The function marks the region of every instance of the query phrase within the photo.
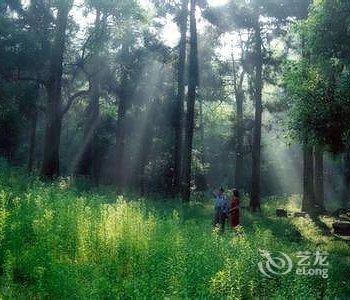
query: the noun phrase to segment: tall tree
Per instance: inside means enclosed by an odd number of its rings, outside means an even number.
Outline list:
[[[191,0],[190,17],[190,42],[189,65],[189,78],[187,102],[187,116],[186,123],[185,132],[184,163],[183,194],[182,196],[184,201],[189,201],[191,192],[191,171],[192,157],[193,139],[195,123],[195,109],[196,93],[196,89],[198,85],[198,53],[197,36],[196,11],[196,0]]]
[[[131,104],[130,102],[132,95],[130,90],[128,86],[128,76],[125,71],[123,71],[121,83],[121,87],[116,89],[116,94],[119,100],[118,105],[118,109],[116,131],[116,173],[115,178],[117,186],[122,189],[125,183],[125,176],[123,176],[124,171],[124,164],[126,129],[126,113]]]
[[[42,177],[52,178],[59,175],[59,151],[61,134],[62,120],[63,115],[62,110],[62,85],[63,63],[64,54],[66,42],[66,32],[68,20],[68,15],[72,5],[70,0],[63,0],[58,2],[57,9],[57,16],[55,24],[55,30],[54,39],[51,50],[50,66],[49,71],[49,78],[46,84],[47,96],[46,122],[44,146],[44,154],[41,171]]]
[[[244,95],[243,80],[244,82],[245,72],[243,68],[239,74],[239,66],[235,62],[235,58],[232,54],[233,68],[233,82],[235,99],[236,113],[236,119],[234,123],[234,127],[235,131],[234,133],[235,137],[235,163],[234,184],[236,188],[241,189],[242,185],[242,173],[244,154],[243,144],[244,132],[243,115]],[[244,56],[243,51],[243,45],[241,48],[241,64],[243,61]],[[240,42],[242,45],[242,40]]]
[[[260,25],[258,20],[254,28],[254,51],[255,61],[253,78],[254,82],[253,93],[254,97],[255,109],[254,129],[253,133],[252,154],[252,179],[251,194],[250,207],[252,211],[260,210],[261,193],[260,188],[261,184],[260,181],[261,149],[261,137],[262,115],[262,97],[263,79],[262,77],[263,67],[262,44],[261,29]]]
[[[252,211],[260,210],[261,192],[260,188],[261,150],[261,137],[262,115],[263,110],[262,101],[263,77],[264,56],[263,51],[262,31],[263,27],[260,20],[262,16],[267,16],[271,21],[264,25],[268,26],[272,25],[278,27],[283,26],[287,21],[289,17],[294,17],[301,18],[306,14],[309,1],[307,0],[302,0],[292,3],[283,0],[277,1],[263,1],[255,0],[253,6],[255,11],[252,16],[252,27],[254,34],[254,63],[253,90],[255,106],[255,119],[253,136],[252,155],[252,183],[250,207]],[[273,27],[269,30],[273,31]]]
[[[17,57],[17,62],[12,67],[12,72],[17,74],[16,81],[21,82],[32,82],[40,87],[45,87],[47,102],[44,109],[46,118],[46,124],[44,142],[44,152],[41,173],[42,177],[53,178],[59,174],[59,150],[62,121],[64,115],[67,111],[75,98],[82,95],[82,91],[67,97],[67,104],[63,108],[62,93],[62,85],[63,65],[67,36],[68,16],[72,6],[72,2],[67,0],[58,1],[54,3],[50,2],[32,0],[28,6],[21,6],[21,2],[16,2],[14,9],[18,18],[13,18],[19,21],[17,25],[16,32],[22,36],[18,41],[16,35],[8,35],[5,40],[5,44],[9,42],[23,50],[13,52]]]
[[[100,54],[103,41],[105,20],[101,20],[101,15],[102,13],[100,8],[96,6],[95,11],[96,15],[93,29],[89,39],[91,42],[89,46],[91,51],[90,58],[90,62],[83,67],[88,76],[90,88],[89,97],[89,102],[86,111],[82,152],[80,155],[80,160],[78,166],[78,173],[87,176],[91,176],[95,183],[98,183],[98,159],[97,146],[98,148],[97,133],[99,124],[100,112],[100,103],[99,103],[101,92],[101,74],[102,62]]]
[[[174,176],[173,191],[175,195],[180,191],[181,186],[182,170],[183,129],[184,102],[185,94],[185,74],[186,56],[187,34],[188,6],[188,0],[183,0],[182,5],[177,21],[181,36],[179,46],[179,54],[177,64],[177,93],[174,117],[175,140],[174,143]]]
[[[117,100],[117,110],[118,108],[116,126],[116,146],[115,182],[117,186],[121,191],[123,189],[126,183],[125,168],[125,156],[127,129],[127,113],[131,106],[132,106],[137,86],[139,82],[139,78],[142,73],[142,69],[144,62],[141,57],[143,53],[141,49],[135,49],[127,44],[122,44],[121,57],[123,63],[120,66],[120,77],[119,82],[114,84],[115,88],[115,93]]]

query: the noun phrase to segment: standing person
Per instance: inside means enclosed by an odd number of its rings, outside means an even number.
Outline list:
[[[225,228],[225,223],[228,213],[228,204],[226,198],[224,194],[224,189],[221,187],[219,191],[217,192],[214,191],[213,194],[215,198],[215,207],[214,222],[214,226],[220,226],[220,230],[222,234],[223,233]]]
[[[230,205],[230,209],[229,211],[231,224],[232,228],[234,228],[239,225],[240,221],[239,220],[239,216],[240,210],[239,212],[240,198],[239,192],[237,189],[233,189],[233,193]]]

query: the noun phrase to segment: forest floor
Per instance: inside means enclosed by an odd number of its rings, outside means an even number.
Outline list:
[[[227,297],[236,299],[257,297],[292,298],[336,297],[345,298],[349,296],[350,250],[349,243],[327,234],[309,218],[275,218],[276,207],[283,207],[290,211],[297,211],[300,204],[299,196],[283,197],[271,197],[264,200],[261,213],[253,215],[243,209],[241,227],[235,231],[229,229],[222,235],[212,228],[213,203],[201,195],[185,206],[174,200],[165,200],[160,196],[141,199],[134,195],[118,196],[108,188],[88,189],[87,185],[79,184],[68,178],[49,184],[42,183],[35,177],[28,177],[19,170],[4,168],[0,171],[0,296],[7,298],[170,298],[210,298]],[[269,263],[261,255],[261,250],[272,252],[275,259]],[[326,216],[321,222],[330,223]]]

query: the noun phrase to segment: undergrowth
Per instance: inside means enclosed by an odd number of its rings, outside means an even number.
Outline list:
[[[106,188],[84,191],[70,179],[62,179],[50,184],[41,182],[35,177],[28,177],[19,170],[7,169],[0,172],[0,295],[6,298],[154,298],[212,298],[223,297],[234,298],[272,297],[293,298],[335,297],[344,298],[350,294],[347,276],[350,271],[350,251],[347,243],[323,236],[310,219],[277,219],[274,215],[274,208],[296,206],[299,200],[294,197],[287,199],[275,198],[265,199],[262,213],[254,216],[244,209],[242,216],[243,224],[237,231],[228,230],[222,235],[212,228],[212,203],[207,199],[199,199],[184,206],[175,200],[151,199],[142,199],[129,195],[118,195]],[[286,275],[267,277],[259,273],[258,264],[262,259],[259,250],[280,251],[292,257],[294,264],[298,263],[294,255],[300,251],[309,251],[313,253],[318,249],[329,252],[328,278],[297,275],[294,270]]]

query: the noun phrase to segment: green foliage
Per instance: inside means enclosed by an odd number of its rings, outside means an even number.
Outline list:
[[[287,94],[287,100],[290,108],[289,112],[289,128],[292,132],[292,135],[302,142],[311,142],[317,138],[317,130],[321,127],[325,127],[330,107],[326,100],[325,93],[327,85],[327,80],[319,71],[318,67],[309,64],[306,60],[301,60],[303,61],[290,62],[285,65],[283,78]]]
[[[289,123],[292,134],[304,143],[315,143],[328,146],[332,152],[340,152],[345,149],[349,133],[348,119],[350,110],[349,101],[349,42],[350,38],[349,27],[349,17],[350,7],[348,1],[315,1],[306,19],[295,27],[301,41],[301,57],[296,61],[289,61],[284,70],[284,81],[291,110]]]
[[[62,179],[49,185],[42,183],[33,177],[26,177],[20,172],[4,168],[0,175],[0,257],[1,283],[0,292],[4,297],[95,298],[125,297],[136,298],[201,298],[218,297],[241,298],[264,297],[316,297],[320,295],[331,297],[347,295],[350,291],[343,278],[350,270],[349,263],[341,258],[349,254],[349,250],[344,243],[327,240],[320,246],[308,238],[311,232],[315,237],[319,234],[309,220],[299,225],[289,220],[280,221],[273,217],[274,208],[281,203],[281,199],[267,199],[262,216],[253,216],[245,211],[243,215],[243,227],[234,233],[228,231],[222,236],[213,231],[211,226],[212,204],[205,202],[192,202],[185,207],[173,202],[125,198],[108,191],[91,193],[81,192],[71,179]],[[290,254],[305,250],[314,251],[317,245],[330,251],[330,277],[326,279],[298,276],[292,273],[269,280],[260,274],[256,265],[260,259],[258,249],[266,249]]]
[[[348,64],[350,57],[350,29],[349,31],[350,21],[349,15],[350,11],[350,3],[346,0],[333,1],[326,0],[314,1],[314,4],[311,9],[309,16],[303,25],[303,29],[308,47],[314,55],[326,58],[337,58],[344,61]]]

